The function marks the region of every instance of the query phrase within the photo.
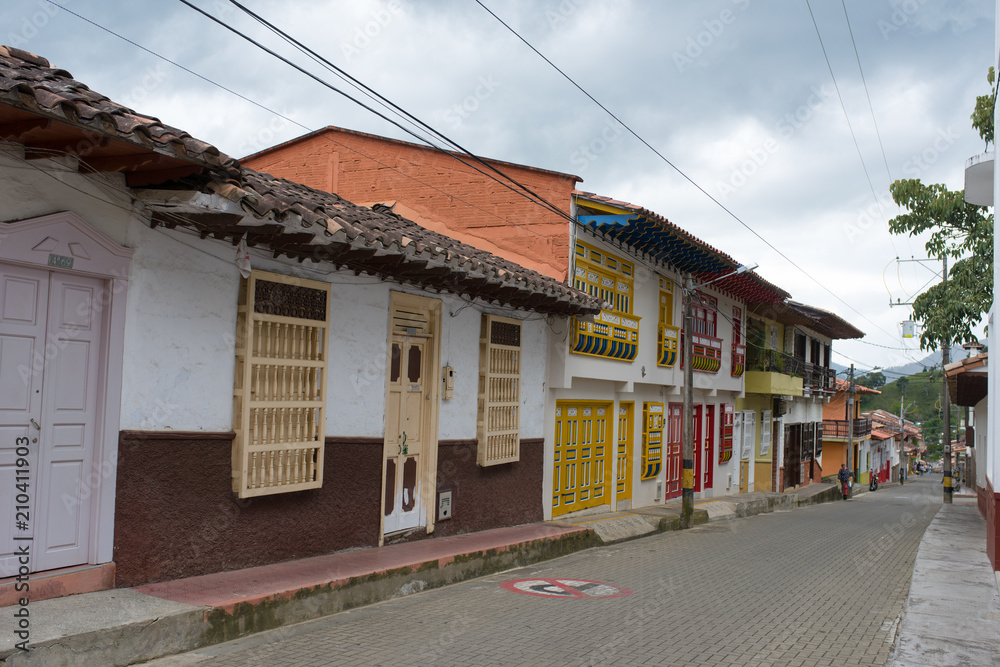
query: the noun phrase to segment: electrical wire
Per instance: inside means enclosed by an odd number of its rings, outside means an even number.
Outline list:
[[[51,4],[87,23],[207,83],[233,95],[266,112],[304,130],[309,134],[319,131],[303,124],[214,80],[160,54],[90,19],[67,8],[53,0]],[[367,159],[382,167],[389,169],[412,181],[446,196],[475,210],[504,222],[509,222],[506,218],[474,204],[459,196],[441,189],[359,150],[325,135],[319,135],[325,140],[335,145]],[[530,224],[521,224],[518,228],[542,238],[548,237],[532,229]]]
[[[332,91],[338,94],[401,130],[415,139],[444,154],[449,156],[515,193],[569,221],[573,221],[572,217],[544,199],[536,200],[527,191],[509,184],[491,175],[467,161],[452,151],[447,150],[347,93],[315,74],[309,71],[218,18],[198,7],[188,0],[177,0],[181,3],[253,45]],[[509,182],[518,183],[504,173],[503,175]],[[469,153],[464,153],[477,160],[481,159]],[[499,171],[492,167],[492,171]]]
[[[720,201],[706,190],[635,131],[617,115],[604,105],[528,41],[480,0],[474,1],[578,90],[622,126],[625,130],[649,149],[690,184],[768,247],[837,300],[891,338],[895,337],[826,286],[754,229]],[[879,205],[880,213],[884,216]]]

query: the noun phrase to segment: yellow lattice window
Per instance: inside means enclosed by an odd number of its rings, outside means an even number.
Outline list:
[[[678,359],[679,335],[679,328],[672,325],[673,313],[673,281],[660,276],[658,339],[658,346],[657,365],[664,367],[673,367]]]
[[[478,463],[481,467],[519,461],[519,420],[521,352],[521,320],[483,314],[480,344],[480,356],[478,430]]]
[[[634,286],[633,275],[634,265],[583,242],[577,241],[574,271],[574,287],[604,301],[606,308],[593,321],[573,320],[570,350],[574,353],[631,361],[635,359],[638,348],[638,317],[631,315]]]
[[[327,349],[330,284],[255,270],[241,285],[238,311],[234,402],[233,489],[242,498],[322,487],[327,363]]]
[[[634,265],[578,240],[576,244],[576,260],[574,270],[574,287],[604,301],[612,312],[629,315],[632,311],[632,298],[634,287]]]
[[[662,469],[663,438],[664,424],[664,404],[657,402],[645,402],[643,408],[642,471],[641,480],[657,478]]]

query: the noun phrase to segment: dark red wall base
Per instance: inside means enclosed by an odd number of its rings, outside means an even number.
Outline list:
[[[116,502],[114,558],[117,569],[116,586],[125,587],[318,555],[352,547],[375,546],[378,539],[382,453],[381,440],[374,444],[326,444],[324,459],[324,483],[321,489],[239,500],[231,490],[231,439],[181,439],[124,433],[120,435]]]
[[[443,536],[542,521],[544,517],[542,503],[543,439],[521,439],[519,461],[495,466],[481,467],[477,465],[477,446],[475,441],[442,441],[439,447],[437,485],[438,491],[452,490],[453,518],[435,523],[435,535]]]
[[[122,432],[119,439],[114,552],[117,586],[126,587],[325,554],[353,547],[375,547],[378,543],[383,448],[381,438],[327,438],[324,459],[324,481],[321,489],[239,500],[231,490],[231,454],[233,434],[182,434]],[[520,462],[483,468],[478,466],[476,440],[440,442],[436,488],[453,491],[453,518],[437,523],[433,537],[543,521],[542,497],[543,439],[522,440]],[[427,538],[421,530],[408,539]]]
[[[996,493],[988,477],[987,478],[986,512],[985,516],[987,527],[987,554],[994,571],[1000,571],[1000,494]]]

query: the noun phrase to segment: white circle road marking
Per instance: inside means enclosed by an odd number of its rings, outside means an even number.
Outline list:
[[[501,583],[501,587],[514,592],[525,594],[552,598],[571,599],[599,599],[624,597],[632,594],[632,590],[597,581],[569,579],[549,579],[521,579],[509,580]]]

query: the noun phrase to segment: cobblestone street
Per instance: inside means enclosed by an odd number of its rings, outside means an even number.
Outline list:
[[[229,667],[248,665],[477,665],[500,664],[551,665],[609,664],[690,665],[882,665],[888,659],[909,586],[916,549],[923,532],[941,503],[940,475],[914,478],[904,487],[889,485],[853,499],[703,526],[580,553],[557,560],[363,608],[151,663],[159,667],[190,665]],[[500,583],[515,579],[567,579],[604,582],[633,592],[629,596],[604,598],[527,595],[503,588]]]

